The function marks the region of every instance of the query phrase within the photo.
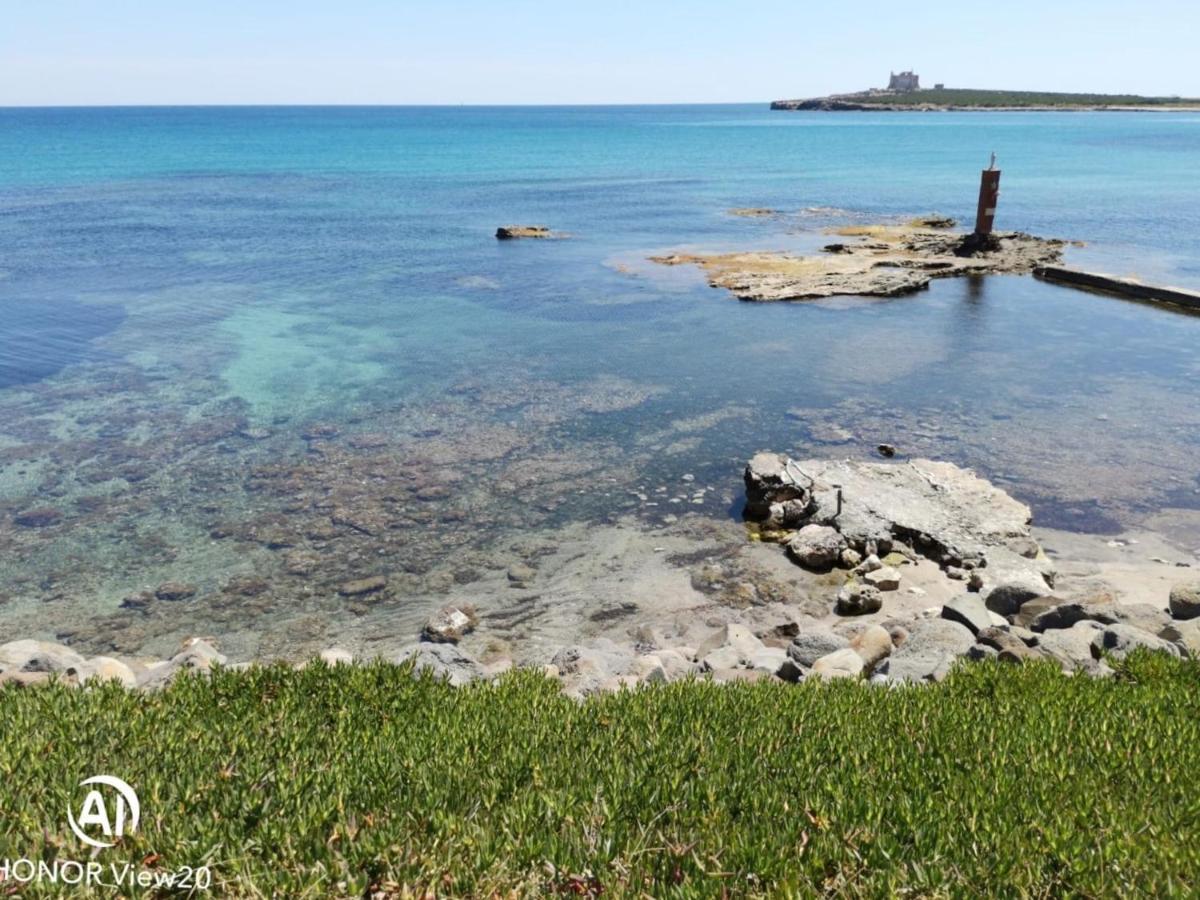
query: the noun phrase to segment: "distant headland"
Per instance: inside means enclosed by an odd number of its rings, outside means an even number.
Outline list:
[[[887,87],[807,99],[778,100],[771,103],[772,110],[867,111],[910,111],[1005,110],[1038,111],[1089,110],[1156,111],[1165,110],[1200,110],[1200,98],[1142,96],[1130,94],[1105,94],[948,88],[941,82],[930,88],[921,88],[919,75],[911,71],[891,73]]]

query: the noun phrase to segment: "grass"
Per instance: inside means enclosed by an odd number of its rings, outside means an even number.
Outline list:
[[[944,685],[890,690],[851,683],[726,685],[687,682],[573,702],[539,674],[519,671],[494,684],[454,690],[397,666],[270,668],[181,680],[159,694],[139,695],[113,687],[0,689],[0,858],[87,858],[64,818],[78,780],[102,772],[125,778],[141,795],[142,827],[98,860],[139,862],[155,870],[211,864],[216,896],[261,897],[523,896],[580,895],[679,897],[766,896],[1172,896],[1200,892],[1200,664],[1148,655],[1134,656],[1108,681],[1064,677],[1050,665],[960,667]],[[26,888],[20,896],[64,896],[50,888]]]
[[[1131,106],[1161,107],[1184,106],[1200,106],[1200,100],[1175,97],[1146,97],[1135,95],[1124,95],[962,89],[930,89],[909,93],[898,93],[878,98],[881,104],[918,106],[926,104],[981,107],[1033,107],[1050,106],[1054,107]]]

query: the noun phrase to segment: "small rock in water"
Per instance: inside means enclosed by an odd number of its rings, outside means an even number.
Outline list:
[[[30,528],[42,528],[51,526],[58,523],[62,517],[61,511],[51,507],[40,507],[21,512],[14,517],[14,522],[21,527]]]
[[[350,597],[365,595],[383,590],[387,585],[387,579],[382,575],[345,582],[338,587],[338,592],[341,596]]]
[[[479,620],[475,608],[468,604],[446,606],[434,613],[424,627],[421,636],[423,640],[438,643],[457,643],[464,635],[473,631]]]
[[[510,240],[526,238],[548,238],[552,236],[552,232],[548,227],[539,225],[509,225],[496,228],[495,237],[500,240]]]
[[[181,601],[190,598],[196,594],[197,590],[195,586],[179,582],[167,582],[160,585],[155,591],[155,595],[159,600],[168,601]]]
[[[890,444],[884,443],[877,446],[877,452],[882,456],[886,458],[891,458],[895,456],[897,452],[896,447]]]
[[[537,575],[536,569],[524,563],[515,563],[507,570],[507,577],[512,587],[521,588],[528,587]]]

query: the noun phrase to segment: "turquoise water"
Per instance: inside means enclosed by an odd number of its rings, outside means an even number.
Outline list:
[[[312,615],[339,615],[335,585],[351,576],[396,571],[396,603],[489,568],[491,543],[525,532],[632,515],[653,524],[684,509],[716,518],[736,514],[740,463],[760,447],[867,457],[878,442],[974,466],[1032,505],[1039,524],[1114,533],[1165,507],[1198,507],[1197,432],[1200,421],[1200,319],[1074,292],[1020,277],[941,281],[913,298],[757,306],[736,302],[692,272],[645,263],[661,250],[811,247],[826,227],[938,211],[970,221],[980,169],[994,150],[1004,171],[998,226],[1086,242],[1067,259],[1089,267],[1200,288],[1200,115],[1183,113],[820,114],[717,106],[601,108],[249,108],[0,110],[0,554],[0,622],[82,623],[79,641],[138,649],[198,622],[277,621],[298,592],[313,597]],[[195,583],[197,596],[153,621],[122,618],[121,599],[167,579]],[[571,236],[561,241],[497,243],[493,230],[508,222],[546,224]],[[692,473],[704,496],[640,500]],[[732,217],[727,209],[755,205],[784,212],[772,220]],[[258,594],[229,589],[230,578],[265,579]],[[52,509],[49,523],[19,524],[29,510]]]

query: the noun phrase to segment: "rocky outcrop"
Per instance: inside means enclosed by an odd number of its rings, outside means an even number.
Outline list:
[[[739,299],[756,302],[806,300],[842,295],[897,296],[923,290],[934,278],[997,273],[1024,274],[1061,261],[1065,242],[1016,232],[996,233],[987,236],[953,233],[940,226],[941,217],[929,217],[901,225],[882,225],[846,228],[833,232],[844,240],[827,245],[820,256],[798,256],[777,252],[739,252],[719,254],[678,253],[651,257],[651,261],[665,265],[697,265],[704,271],[711,286],[727,289]],[[925,224],[932,219],[938,227]]]
[[[1052,572],[1031,535],[1029,508],[971,472],[949,463],[918,459],[901,464],[824,460],[794,461],[781,454],[762,452],[752,457],[744,473],[747,495],[746,517],[772,536],[788,540],[789,553],[804,563],[793,547],[820,547],[831,553],[837,542],[830,532],[863,557],[863,580],[885,590],[898,587],[898,573],[881,566],[877,557],[894,549],[931,559],[945,569],[962,573],[990,609],[1004,616],[1016,613],[1024,601],[1048,594],[1052,587]]]

